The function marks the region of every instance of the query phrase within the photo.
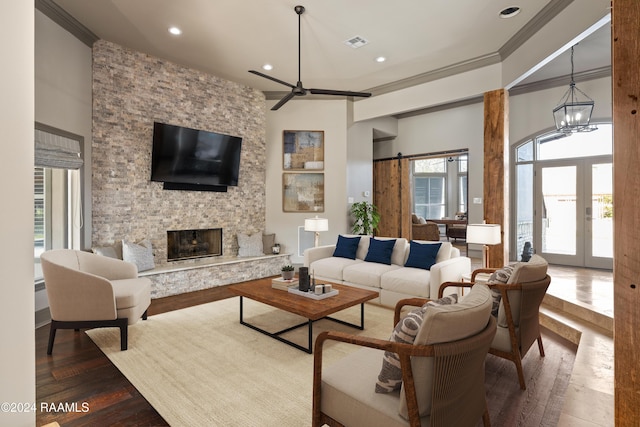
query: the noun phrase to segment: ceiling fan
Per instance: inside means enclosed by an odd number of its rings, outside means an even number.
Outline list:
[[[303,87],[300,76],[301,64],[300,30],[301,22],[301,16],[306,9],[302,6],[298,5],[293,8],[298,15],[298,80],[296,85],[291,84],[268,75],[251,69],[249,72],[291,88],[291,92],[283,97],[280,101],[271,108],[271,110],[277,110],[290,100],[295,96],[303,96],[308,93],[322,95],[350,96],[363,97],[370,97],[372,93],[346,91],[326,89],[308,89]]]

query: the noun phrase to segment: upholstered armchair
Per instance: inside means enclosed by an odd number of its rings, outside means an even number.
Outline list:
[[[412,216],[412,234],[411,239],[415,240],[436,241],[440,241],[440,231],[437,223],[424,220],[424,219],[419,217],[414,213]]]
[[[128,325],[133,324],[140,318],[146,319],[147,311],[151,301],[150,297],[151,281],[146,278],[138,278],[136,265],[120,260],[77,250],[59,249],[44,252],[41,256],[43,275],[52,319],[51,323],[47,354],[51,355],[57,329],[74,329],[104,327],[120,327],[121,350],[127,350],[128,333]]]
[[[490,289],[483,285],[479,285],[457,303],[424,307],[426,299],[415,298],[398,301],[395,311],[396,332],[412,323],[417,312],[422,312],[423,319],[412,344],[402,339],[384,340],[329,331],[321,333],[316,340],[314,354],[313,407],[313,426],[385,427],[402,426],[475,426],[481,418],[486,426],[490,425],[484,385],[484,362],[496,329],[496,321],[490,314],[492,302]],[[385,352],[397,354],[401,373],[396,376],[396,390],[384,393],[375,391],[384,370],[383,358],[388,356]],[[328,366],[323,367],[323,347],[329,341],[337,341],[363,347]],[[406,305],[422,307],[413,311],[400,322],[403,309]]]
[[[477,273],[491,273],[493,279],[489,280],[488,285],[494,294],[494,306],[493,313],[497,320],[497,331],[490,348],[489,353],[512,361],[515,365],[521,390],[527,389],[522,364],[522,360],[534,342],[537,342],[540,357],[545,357],[543,344],[540,332],[539,317],[539,308],[546,293],[551,280],[547,273],[548,263],[538,255],[533,255],[528,262],[521,262],[498,269],[478,269],[473,271],[470,283],[447,282],[442,284],[439,292],[441,296],[446,287],[453,286],[457,287],[472,286],[475,282]]]

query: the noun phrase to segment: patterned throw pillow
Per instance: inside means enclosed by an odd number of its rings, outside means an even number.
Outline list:
[[[419,308],[413,310],[405,317],[399,321],[391,335],[390,341],[412,344],[422,324],[426,311],[431,307],[458,303],[458,298],[457,294],[452,294],[437,300],[429,301]],[[388,393],[401,388],[402,380],[402,374],[399,357],[396,353],[386,351],[383,357],[382,368],[378,377],[375,390],[376,393]]]
[[[239,246],[238,256],[241,257],[256,256],[260,256],[264,255],[263,251],[263,247],[262,232],[254,234],[250,236],[246,234],[242,233],[238,233],[237,237]]]
[[[124,261],[132,262],[137,265],[138,272],[140,272],[153,269],[155,267],[151,242],[146,239],[136,244],[125,240],[122,241],[123,249],[123,257]]]
[[[489,278],[487,283],[490,284],[494,283],[505,284],[508,282],[515,268],[515,264],[504,266],[504,267],[493,272]],[[493,302],[491,314],[497,318],[501,299],[501,294],[499,290],[493,289],[491,290],[492,294]]]

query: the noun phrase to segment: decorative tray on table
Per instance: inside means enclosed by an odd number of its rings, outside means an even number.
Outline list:
[[[295,286],[288,288],[288,292],[291,293],[302,296],[312,299],[316,300],[320,300],[328,298],[333,296],[338,295],[339,291],[335,289],[325,293],[320,294],[316,294],[312,291],[305,292],[300,290]]]

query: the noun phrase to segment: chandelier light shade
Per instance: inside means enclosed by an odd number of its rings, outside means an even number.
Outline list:
[[[467,226],[466,239],[467,243],[483,245],[483,268],[489,268],[489,260],[488,245],[495,245],[501,243],[501,226],[498,224],[470,224]]]
[[[320,218],[317,216],[313,218],[305,219],[304,230],[307,231],[311,231],[315,233],[315,247],[319,247],[319,232],[324,231],[328,231],[328,219],[324,218]]]
[[[553,113],[556,129],[560,132],[567,134],[578,132],[589,132],[597,129],[595,125],[590,125],[590,121],[594,106],[594,101],[583,92],[575,85],[574,76],[574,47],[571,47],[571,79],[569,88],[565,93],[557,106],[553,109]]]

